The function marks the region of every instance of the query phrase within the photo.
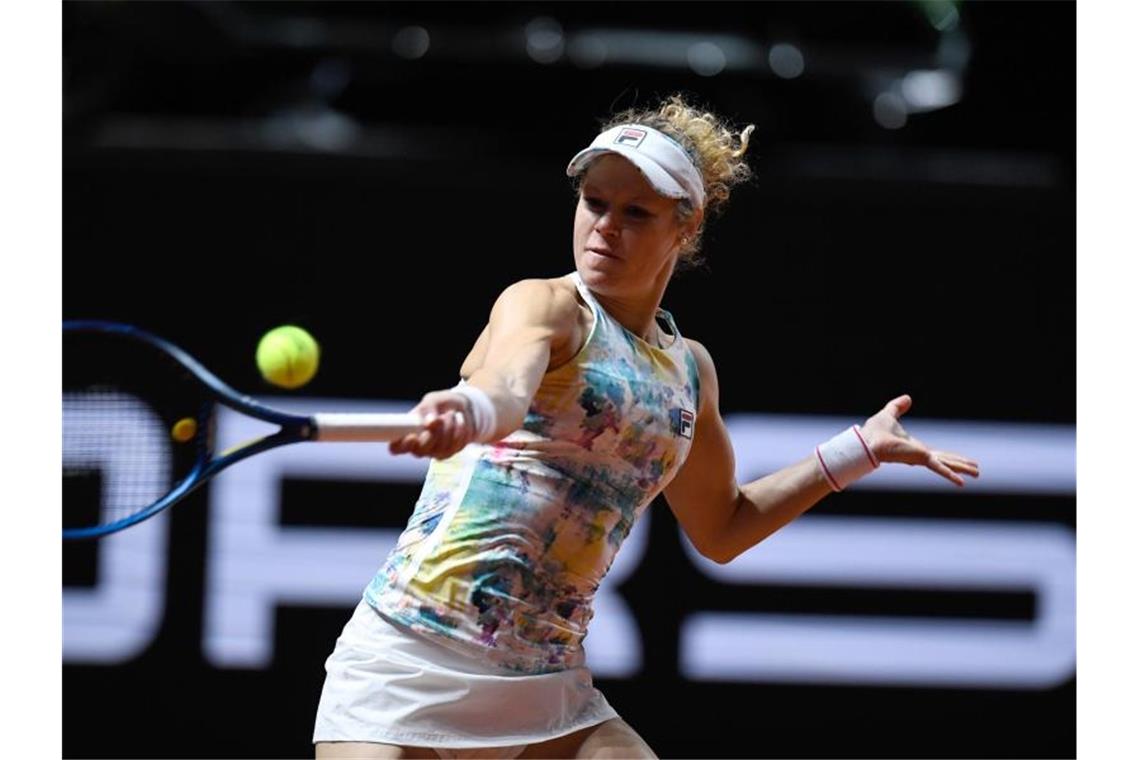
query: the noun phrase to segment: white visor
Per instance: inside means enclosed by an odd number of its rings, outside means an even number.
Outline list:
[[[618,125],[599,134],[589,146],[574,156],[567,168],[567,175],[573,177],[584,172],[593,160],[606,153],[615,153],[627,159],[636,166],[659,194],[667,197],[688,199],[695,208],[703,208],[705,196],[701,175],[683,148],[674,140],[656,129],[638,124]]]

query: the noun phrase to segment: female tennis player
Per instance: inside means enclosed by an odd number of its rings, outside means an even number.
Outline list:
[[[708,350],[682,335],[660,302],[677,264],[697,255],[706,216],[719,209],[749,172],[743,158],[752,126],[738,134],[675,95],[656,109],[621,114],[570,162],[567,172],[579,185],[572,240],[575,271],[559,279],[518,281],[498,296],[486,327],[463,364],[458,387],[426,394],[415,409],[428,423],[425,430],[389,444],[392,452],[433,458],[409,524],[374,579],[330,655],[314,733],[317,758],[470,757],[656,757],[593,685],[582,651],[594,593],[639,514],[662,491],[686,534],[703,555],[723,564],[762,540],[818,502],[886,462],[921,465],[961,487],[964,475],[978,476],[978,463],[956,454],[931,449],[905,432],[899,420],[912,403],[904,394],[860,425],[853,425],[785,469],[741,486],[734,480],[734,454],[718,409],[718,379]]]

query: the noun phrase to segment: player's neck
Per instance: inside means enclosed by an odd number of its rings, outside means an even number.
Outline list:
[[[594,293],[595,297],[609,315],[626,329],[653,345],[658,345],[657,334],[656,315],[664,293],[666,281],[645,292],[627,295]]]

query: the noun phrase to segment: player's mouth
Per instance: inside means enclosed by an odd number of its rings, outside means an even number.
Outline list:
[[[620,260],[620,257],[616,256],[611,250],[592,246],[587,246],[586,250],[599,256],[613,259]]]

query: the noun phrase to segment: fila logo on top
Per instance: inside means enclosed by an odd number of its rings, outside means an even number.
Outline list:
[[[648,133],[644,130],[633,128],[623,128],[615,139],[615,143],[635,148],[637,148],[645,138]]]
[[[677,435],[687,439],[692,439],[694,418],[693,412],[685,409],[678,408],[670,410],[672,432]]]

